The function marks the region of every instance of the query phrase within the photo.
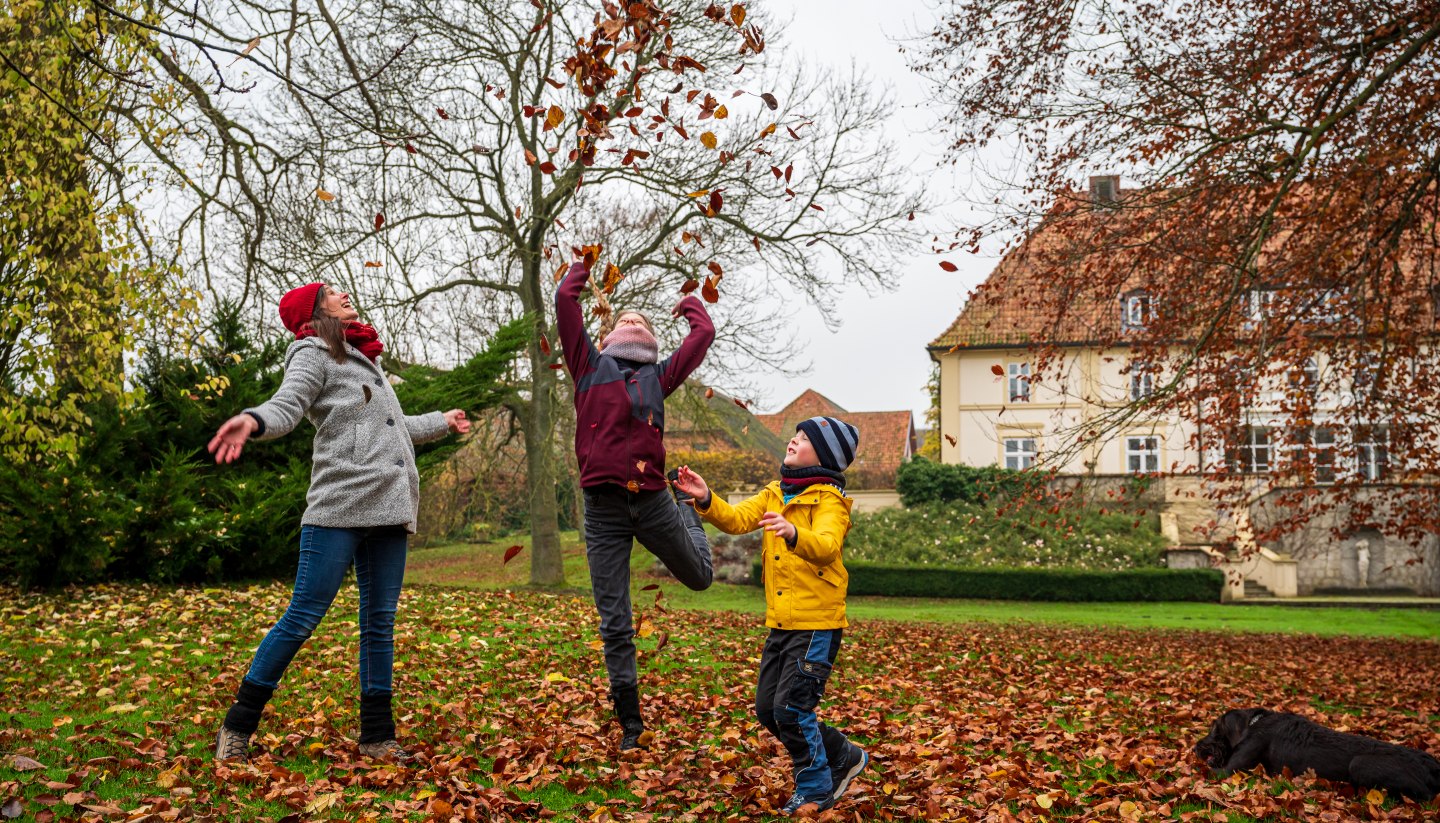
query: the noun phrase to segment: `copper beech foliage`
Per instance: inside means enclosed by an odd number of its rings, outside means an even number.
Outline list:
[[[211,762],[214,732],[259,635],[286,606],[289,584],[227,589],[103,586],[68,595],[7,592],[0,610],[4,632],[25,637],[24,673],[0,692],[0,707],[12,720],[0,732],[7,770],[0,772],[0,801],[26,820],[476,820],[707,821],[771,819],[792,790],[788,755],[752,717],[754,671],[764,634],[758,616],[664,609],[664,587],[649,583],[636,603],[643,704],[654,739],[653,751],[619,756],[598,637],[588,597],[426,588],[406,591],[397,621],[396,711],[401,740],[420,756],[411,766],[371,762],[356,753],[355,588],[346,589],[290,670],[256,736],[257,754],[250,764]],[[1330,726],[1440,751],[1433,685],[1440,674],[1440,644],[1414,641],[990,624],[943,626],[885,621],[854,621],[819,711],[862,743],[874,759],[839,805],[821,819],[833,821],[989,820],[1010,821],[1434,820],[1434,808],[1298,776],[1211,776],[1188,750],[1223,709],[1243,704],[1291,710]]]
[[[984,162],[1002,142],[1015,146],[1015,188],[994,193],[1003,205],[992,223],[935,245],[937,254],[1005,236],[1011,257],[974,297],[981,306],[1023,289],[1028,338],[1040,366],[1034,380],[1060,386],[1072,361],[1057,343],[1129,348],[1130,372],[1150,371],[1156,391],[1141,402],[1122,404],[1071,434],[1070,454],[1156,412],[1184,421],[1195,460],[1160,469],[1203,474],[1220,509],[1243,507],[1262,497],[1279,505],[1256,535],[1263,543],[1330,514],[1337,534],[1363,525],[1416,541],[1440,528],[1437,355],[1434,345],[1440,306],[1437,176],[1440,172],[1440,3],[1355,0],[1278,0],[1138,4],[1096,0],[953,0],[914,58],[915,67],[942,86],[952,150]],[[1257,429],[1270,446],[1263,472],[1253,452]],[[1126,321],[1122,298],[1140,295],[1135,316]],[[1377,480],[1393,487],[1383,495],[1366,491]],[[1097,175],[1114,177],[1091,190],[1085,181]]]

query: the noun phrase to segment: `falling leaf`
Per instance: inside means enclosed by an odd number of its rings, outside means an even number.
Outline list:
[[[626,483],[626,489],[633,493],[638,493],[639,489],[639,485],[635,480],[631,480]]]
[[[745,402],[738,398],[732,398],[732,402],[736,405],[743,409],[749,410]]]
[[[683,295],[688,295],[700,286],[699,281],[692,278],[691,279],[687,279],[680,289],[680,293]]]
[[[235,59],[228,65],[232,66],[241,59],[249,54],[257,48],[261,41],[261,37],[255,37],[240,51]]]
[[[939,264],[940,268],[948,272],[955,272],[959,269],[954,263],[947,261],[941,261]]]
[[[957,445],[957,441],[956,438],[949,434],[945,434],[944,436],[951,446],[953,447]]]
[[[686,196],[692,198],[698,198],[709,194],[711,190],[707,189],[696,191],[688,193]]]
[[[558,106],[552,105],[547,112],[544,130],[548,131],[556,128],[564,122],[565,116],[564,111]]]
[[[716,135],[712,132],[706,131],[700,137],[701,142],[706,148],[713,149],[717,148],[718,142]]]
[[[809,206],[812,209],[823,212],[825,210],[819,205],[814,203],[810,203]]]
[[[316,189],[316,196],[321,200],[327,202],[335,200],[335,195],[322,189]]]
[[[368,260],[363,263],[363,268],[379,268],[383,267],[383,263],[379,261],[372,261]]]
[[[549,369],[556,370],[560,370],[566,367],[562,363],[552,363],[547,365]]]
[[[1004,376],[1005,372],[1004,368],[999,364],[993,364],[990,368],[991,373],[997,376]]]
[[[539,347],[542,353],[543,354],[548,356],[551,352],[551,347],[547,337],[542,333],[539,339]]]
[[[773,94],[767,92],[759,95],[772,112],[778,108],[778,102]]]
[[[713,388],[707,388],[705,394],[705,399],[712,399],[715,393]]]
[[[376,213],[373,220],[374,228],[378,232],[384,224],[386,219],[383,213]]]
[[[533,152],[525,148],[524,153],[525,160],[527,166],[533,166],[538,162],[538,158]]]
[[[638,460],[640,461],[636,461],[636,467],[637,471],[644,472],[647,462],[643,460]]]
[[[702,298],[707,302],[713,304],[719,301],[719,294],[713,277],[707,277],[701,289]]]
[[[710,211],[714,213],[719,213],[723,204],[723,198],[720,190],[715,190],[710,193],[709,202]]]
[[[436,110],[437,115],[442,119],[448,120],[449,116],[445,109],[437,107]]]
[[[767,137],[775,133],[777,129],[777,123],[769,123],[761,132],[760,137],[762,138]]]
[[[539,169],[543,174],[550,175],[554,173],[557,169],[554,163],[547,161],[540,164]]]
[[[746,10],[742,4],[733,4],[730,9],[730,19],[737,28],[743,26],[746,15]]]
[[[518,544],[510,546],[506,549],[503,558],[502,565],[508,564],[513,559],[523,551],[523,546]]]
[[[714,116],[717,119],[726,119],[728,116],[728,110],[726,106],[722,104],[715,109]]]

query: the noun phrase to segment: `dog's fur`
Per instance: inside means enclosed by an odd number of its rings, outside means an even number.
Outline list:
[[[1193,748],[1197,756],[1222,774],[1263,765],[1269,774],[1278,775],[1287,767],[1293,775],[1311,770],[1322,779],[1347,782],[1361,788],[1381,788],[1390,793],[1428,802],[1440,794],[1440,761],[1426,752],[1360,735],[1334,731],[1295,714],[1275,712],[1261,708],[1228,710],[1212,724],[1208,734]]]

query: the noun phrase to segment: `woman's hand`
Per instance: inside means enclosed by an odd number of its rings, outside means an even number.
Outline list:
[[[257,421],[249,414],[241,413],[227,420],[219,429],[207,446],[209,452],[213,454],[217,463],[228,464],[238,459],[248,438],[258,427]]]
[[[689,495],[698,503],[702,503],[709,497],[710,491],[703,477],[692,471],[686,466],[680,466],[677,471],[677,478],[674,484],[679,490]]]
[[[444,413],[450,432],[456,434],[467,434],[471,428],[471,423],[466,417],[466,413],[462,410],[458,409],[454,409]]]
[[[796,527],[779,512],[766,512],[760,517],[760,522],[764,529],[773,533],[780,537],[788,543],[794,542],[796,535]]]

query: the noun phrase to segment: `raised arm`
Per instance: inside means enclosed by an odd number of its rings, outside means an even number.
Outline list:
[[[253,436],[257,440],[263,441],[281,437],[295,428],[323,389],[325,369],[323,359],[328,356],[320,348],[306,347],[295,352],[286,365],[282,384],[273,396],[260,406],[242,410],[257,421],[258,427]]]
[[[584,375],[594,370],[599,352],[587,333],[579,298],[589,276],[588,268],[581,262],[575,262],[557,290],[555,299],[557,323],[562,351],[567,367],[573,380],[578,381]]]
[[[795,527],[795,541],[792,547],[793,552],[816,566],[828,566],[841,558],[844,539],[850,528],[850,519],[848,509],[842,505],[819,505],[815,511],[810,528]]]
[[[701,508],[702,501],[696,501],[696,510],[698,514],[724,532],[731,534],[743,534],[756,530],[759,526],[761,516],[765,513],[764,493],[753,496],[733,506],[719,497],[711,490],[708,508]]]
[[[450,432],[449,424],[444,413],[437,411],[418,415],[404,415],[403,420],[413,444],[417,445],[439,439]]]
[[[661,386],[668,398],[700,364],[714,339],[715,333],[714,326],[702,302],[693,295],[687,295],[674,307],[673,314],[678,317],[682,316],[689,322],[690,330],[680,347],[661,364]]]

